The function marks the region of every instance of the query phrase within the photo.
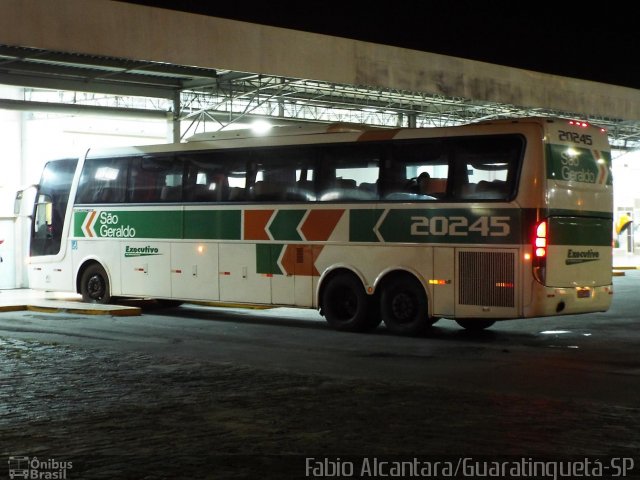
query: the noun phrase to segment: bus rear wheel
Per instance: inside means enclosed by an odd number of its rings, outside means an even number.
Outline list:
[[[414,277],[407,274],[400,274],[388,279],[382,286],[381,301],[381,316],[388,330],[396,334],[411,335],[423,333],[436,322],[437,318],[428,318],[428,303],[425,291],[421,284]]]
[[[80,282],[80,291],[83,301],[88,303],[107,304],[111,300],[109,280],[105,270],[100,264],[95,263],[90,265],[83,271]]]
[[[467,330],[472,331],[481,331],[492,326],[495,322],[494,320],[482,319],[455,319],[456,323]]]
[[[338,273],[327,280],[327,285],[323,288],[322,299],[322,312],[328,324],[333,328],[341,331],[362,332],[374,329],[380,324],[380,316],[372,307],[373,299],[367,295],[360,280],[354,275],[350,273]]]

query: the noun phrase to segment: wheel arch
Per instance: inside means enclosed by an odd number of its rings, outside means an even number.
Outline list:
[[[111,273],[108,267],[104,263],[100,262],[97,258],[91,257],[84,259],[78,268],[75,275],[75,285],[76,293],[81,293],[81,282],[82,276],[86,269],[93,265],[98,265],[102,267],[106,273],[109,284],[112,288],[113,285]]]
[[[431,310],[432,301],[426,279],[416,270],[409,267],[401,266],[399,267],[391,267],[382,271],[376,279],[373,286],[374,288],[374,293],[381,291],[382,287],[389,282],[393,281],[394,278],[405,276],[411,277],[415,280],[422,286],[428,306],[429,313]]]
[[[324,289],[331,279],[337,275],[344,273],[350,274],[356,277],[362,285],[365,292],[370,295],[375,293],[375,289],[371,286],[367,285],[364,275],[357,269],[350,265],[344,264],[336,264],[323,271],[318,281],[318,285],[316,289],[315,296],[316,304],[321,313],[323,308],[322,301]]]

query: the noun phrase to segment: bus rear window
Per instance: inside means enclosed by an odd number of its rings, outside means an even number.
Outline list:
[[[510,200],[514,195],[519,168],[524,150],[524,141],[520,136],[512,135],[501,135],[464,138],[458,138],[453,141],[453,155],[456,165],[455,169],[457,173],[455,187],[452,193],[455,200]]]

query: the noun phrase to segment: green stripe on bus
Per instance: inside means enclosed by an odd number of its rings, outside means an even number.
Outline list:
[[[298,241],[303,240],[297,230],[300,223],[307,210],[299,209],[293,210],[279,210],[272,221],[268,228],[274,240]]]
[[[608,211],[584,211],[572,209],[562,209],[552,208],[545,211],[545,216],[549,217],[554,216],[577,217],[587,217],[603,219],[612,220],[613,216],[612,212]]]
[[[136,232],[135,236],[139,238],[181,238],[183,234],[182,229],[182,213],[179,211],[161,211],[141,212],[137,211],[135,212],[117,212],[120,219],[120,223],[134,225]]]
[[[282,275],[283,273],[278,264],[278,260],[285,245],[283,244],[256,244],[256,272],[259,274],[269,274]]]
[[[116,238],[182,238],[183,234],[182,227],[182,212],[177,210],[140,211],[95,210],[97,211],[79,211],[74,213],[74,234],[79,237]]]
[[[508,244],[520,244],[529,242],[537,216],[536,209],[492,208],[375,208],[375,209],[349,209],[349,241],[372,243],[409,243]],[[73,231],[76,237],[229,240],[241,240],[242,223],[242,210],[196,210],[101,210],[75,211]],[[559,209],[550,209],[545,211],[539,211],[541,218],[560,219],[551,221],[550,241],[556,244],[581,245],[607,245],[611,243],[612,221],[610,213]],[[274,241],[303,241],[298,231],[307,209],[283,210],[277,211],[268,229]],[[280,269],[271,266],[263,273],[280,273]],[[273,265],[277,257],[264,262]]]
[[[241,210],[190,210],[186,211],[174,210],[141,210],[137,211],[121,210],[96,210],[94,211],[74,211],[74,225],[73,232],[76,237],[121,238],[190,239],[208,239],[239,240],[241,236]]]
[[[479,243],[490,244],[509,244],[520,243],[521,233],[521,222],[520,211],[516,209],[468,208],[450,209],[398,209],[390,210],[384,218],[378,230],[379,236],[386,242],[448,243],[475,244]]]
[[[567,217],[551,217],[549,220],[549,231],[548,238],[549,244],[558,245],[602,246],[612,246],[612,233],[613,225],[611,220],[606,219]]]
[[[355,242],[378,242],[379,240],[375,233],[374,228],[380,217],[385,210],[381,209],[351,209],[349,212],[349,240]]]
[[[184,239],[210,239],[241,240],[241,210],[212,210],[188,210],[184,211]]]
[[[81,237],[85,236],[83,231],[82,226],[89,212],[87,211],[78,211],[73,213],[73,233],[74,237]]]

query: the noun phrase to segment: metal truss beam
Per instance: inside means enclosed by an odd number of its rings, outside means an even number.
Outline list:
[[[471,99],[357,85],[334,84],[307,79],[300,79],[115,58],[111,58],[0,45],[0,84],[25,87],[22,109],[32,105],[33,110],[59,111],[77,106],[85,112],[93,106],[106,113],[111,107],[114,113],[129,109],[137,116],[167,115],[174,123],[174,140],[180,140],[195,131],[226,128],[250,118],[268,118],[277,124],[295,122],[349,122],[391,127],[429,127],[457,125],[495,118],[509,118],[525,116],[560,117],[580,119],[607,128],[613,149],[626,150],[640,149],[640,122],[590,115],[584,112],[564,112],[514,105],[475,101]]]

